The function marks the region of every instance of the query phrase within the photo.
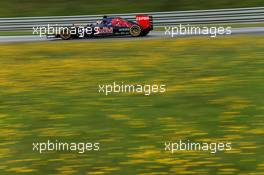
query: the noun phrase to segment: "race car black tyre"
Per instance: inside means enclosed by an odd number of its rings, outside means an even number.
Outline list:
[[[134,37],[136,37],[140,36],[140,35],[142,31],[141,27],[137,25],[132,25],[130,28],[130,35]]]
[[[143,30],[140,35],[141,36],[145,36],[151,31],[149,30]]]
[[[71,39],[72,35],[71,37],[70,29],[64,28],[66,29],[63,29],[60,33],[60,38],[64,39],[62,40],[67,40]]]

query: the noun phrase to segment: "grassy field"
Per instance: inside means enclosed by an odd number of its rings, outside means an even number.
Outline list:
[[[97,175],[101,174],[122,175],[150,175],[199,174],[262,175],[264,170],[264,123],[263,119],[264,111],[263,91],[264,85],[264,50],[263,46],[264,38],[257,36],[235,36],[227,38],[223,37],[214,39],[203,37],[182,38],[167,40],[163,39],[147,40],[119,41],[105,40],[97,42],[82,41],[78,42],[53,42],[0,44],[0,175],[14,174],[63,175],[78,174]],[[114,82],[112,81],[131,83],[162,83],[167,85],[167,93],[148,96],[138,94],[118,94],[106,96],[98,93],[98,85]],[[66,152],[53,152],[41,154],[32,151],[32,142],[48,141],[46,139],[70,142],[79,142],[88,141],[101,143],[101,151],[82,154]],[[214,154],[198,151],[169,153],[164,151],[164,141],[176,141],[181,139],[201,142],[232,141],[232,150],[227,152],[221,152]]]
[[[136,0],[132,1],[126,0],[121,1],[111,0],[95,1],[77,0],[73,1],[65,0],[59,0],[55,1],[51,0],[0,0],[0,17],[30,16],[44,16],[67,15],[79,15],[98,14],[115,13],[138,12],[180,10],[206,9],[225,8],[250,7],[260,6],[264,6],[263,0],[240,0],[239,2],[236,0],[223,0],[219,1],[201,0],[176,0],[154,0],[156,1],[148,0]]]

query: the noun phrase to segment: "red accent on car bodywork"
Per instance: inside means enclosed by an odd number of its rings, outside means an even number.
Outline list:
[[[130,27],[133,25],[131,23],[119,17],[114,17],[116,18],[112,19],[112,25],[118,27]]]

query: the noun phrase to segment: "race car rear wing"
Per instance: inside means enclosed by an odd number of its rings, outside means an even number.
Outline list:
[[[146,29],[153,30],[153,17],[148,15],[136,15],[136,20],[137,24],[141,26],[143,30]]]

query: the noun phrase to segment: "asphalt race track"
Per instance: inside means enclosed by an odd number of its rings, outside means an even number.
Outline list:
[[[61,39],[51,39],[53,38],[48,39],[45,37],[40,37],[36,35],[30,35],[26,36],[0,36],[0,43],[25,42],[45,41],[57,41]],[[70,41],[97,41],[109,39],[131,39],[135,40],[142,39],[164,38],[171,38],[171,36],[167,35],[165,35],[165,31],[152,31],[147,37],[141,38],[134,38],[129,36],[115,37],[103,37],[85,39],[69,40]],[[264,34],[264,27],[250,27],[246,28],[233,28],[232,30],[232,34],[228,36],[231,36],[235,34]],[[174,38],[181,37],[189,37],[193,35],[175,35]],[[222,36],[226,36],[228,35],[224,35]],[[220,36],[219,34],[218,37]]]

